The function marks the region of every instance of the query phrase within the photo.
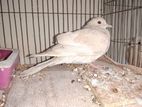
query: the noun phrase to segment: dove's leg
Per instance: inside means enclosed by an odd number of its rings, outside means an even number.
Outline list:
[[[62,59],[64,58],[56,57],[58,58],[53,58],[49,60],[36,65],[24,71],[19,75],[22,77],[24,77],[34,74],[47,67],[57,65],[62,63]]]

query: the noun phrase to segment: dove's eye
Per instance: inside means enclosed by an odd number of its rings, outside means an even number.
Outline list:
[[[101,21],[96,22],[99,24],[101,24]]]

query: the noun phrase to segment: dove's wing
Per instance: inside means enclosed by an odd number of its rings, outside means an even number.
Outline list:
[[[53,47],[48,49],[46,52],[34,55],[32,55],[32,57],[47,56],[70,56],[89,55],[103,55],[99,53],[104,53],[108,47],[109,42],[107,38],[108,38],[107,32],[103,31],[105,32],[100,31],[97,29],[83,29],[73,32],[69,32],[58,35],[57,38],[58,44],[54,46]]]
[[[50,48],[46,51],[38,54],[32,55],[29,57],[34,57],[49,56],[59,56],[57,57],[62,56],[76,56],[81,55],[79,56],[84,55],[88,55],[88,52],[89,50],[85,48],[75,47],[77,46],[64,45],[58,44],[54,46],[55,47]]]
[[[82,48],[86,48],[86,51],[88,48],[88,51],[89,49],[88,54],[94,52],[93,55],[95,52],[99,52],[106,49],[106,51],[109,47],[110,41],[110,35],[108,31],[108,30],[100,28],[88,28],[84,29],[78,30],[74,32],[68,32],[57,36],[57,40],[59,44],[65,45],[69,45]]]
[[[76,43],[74,43],[74,37],[75,39],[78,35],[77,31],[73,32],[69,32],[61,34],[57,36],[57,42],[60,44],[65,45],[69,45],[74,46],[72,45],[76,46]],[[81,31],[80,29],[79,31]]]

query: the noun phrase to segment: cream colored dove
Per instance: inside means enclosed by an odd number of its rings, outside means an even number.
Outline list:
[[[68,63],[77,64],[86,64],[90,63],[94,61],[106,53],[109,48],[110,42],[110,36],[109,31],[105,28],[110,27],[112,26],[110,25],[108,25],[105,20],[101,17],[96,17],[98,18],[94,18],[87,22],[88,23],[79,30],[74,31],[61,34],[57,36],[57,44],[54,46],[53,46],[46,51],[42,53],[37,54],[30,56],[33,57],[50,56],[54,58],[36,65],[26,70],[21,73],[21,76],[26,76],[31,75],[38,72],[46,67],[52,66],[65,63],[68,64]]]

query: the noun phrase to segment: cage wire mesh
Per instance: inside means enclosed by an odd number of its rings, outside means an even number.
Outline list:
[[[142,19],[141,21],[142,15],[142,0],[104,0],[104,12],[103,16],[107,19],[107,21],[111,23],[113,27],[111,33],[111,42],[110,49],[108,53],[108,55],[118,62],[122,63],[131,64],[137,66],[142,67],[142,27]]]
[[[41,52],[49,47],[54,44],[54,36],[63,32],[72,31],[78,29],[83,26],[86,21],[93,17],[102,16],[106,19],[109,24],[112,24],[113,28],[109,29],[111,33],[111,43],[110,48],[107,54],[112,58],[117,61],[123,63],[127,63],[142,67],[142,29],[142,19],[141,21],[142,13],[142,0],[0,0],[0,47],[5,48],[14,48],[20,50],[20,60],[22,64],[31,64],[38,63],[47,59],[47,57],[35,58],[31,58],[25,57],[28,55]]]

